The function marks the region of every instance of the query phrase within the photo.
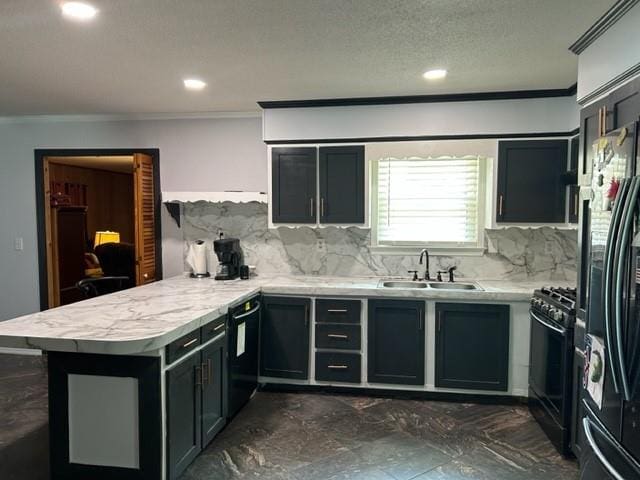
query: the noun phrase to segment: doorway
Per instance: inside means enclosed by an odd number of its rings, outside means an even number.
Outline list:
[[[98,287],[110,286],[109,291],[146,284],[162,278],[161,259],[160,200],[159,177],[159,151],[155,149],[135,150],[35,150],[40,292],[41,310],[71,303],[98,294]]]

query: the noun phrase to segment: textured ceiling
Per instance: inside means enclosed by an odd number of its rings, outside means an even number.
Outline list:
[[[0,115],[31,114],[131,113],[253,111],[258,100],[274,100],[448,93],[567,87],[576,82],[577,60],[566,48],[612,5],[613,0],[159,0],[92,0],[101,12],[94,21],[85,25],[62,19],[57,0],[0,0]],[[182,78],[189,75],[202,77],[210,85],[201,93],[184,91]],[[420,73],[432,67],[447,67],[449,75],[445,81],[426,83]]]

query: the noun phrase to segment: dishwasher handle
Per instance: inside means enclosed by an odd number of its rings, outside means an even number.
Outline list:
[[[253,314],[257,312],[260,308],[261,307],[260,302],[257,302],[255,307],[249,311],[245,312],[240,315],[233,315],[233,319],[238,320],[244,318]]]

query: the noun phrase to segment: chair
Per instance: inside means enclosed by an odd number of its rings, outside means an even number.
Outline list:
[[[80,280],[76,283],[76,287],[80,290],[86,299],[120,291],[128,288],[129,277],[125,276],[107,276],[105,277],[88,278]]]
[[[136,286],[136,269],[135,246],[127,243],[106,243],[95,247],[95,253],[100,263],[104,275],[110,277],[119,277],[124,276],[129,278],[124,288],[128,288]]]

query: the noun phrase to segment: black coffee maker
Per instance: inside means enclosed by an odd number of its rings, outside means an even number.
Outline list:
[[[223,238],[223,233],[220,233],[220,238],[214,241],[214,250],[219,261],[218,269],[215,278],[217,280],[230,280],[238,278],[240,266],[242,262],[242,254],[239,243],[239,239],[235,238]]]

